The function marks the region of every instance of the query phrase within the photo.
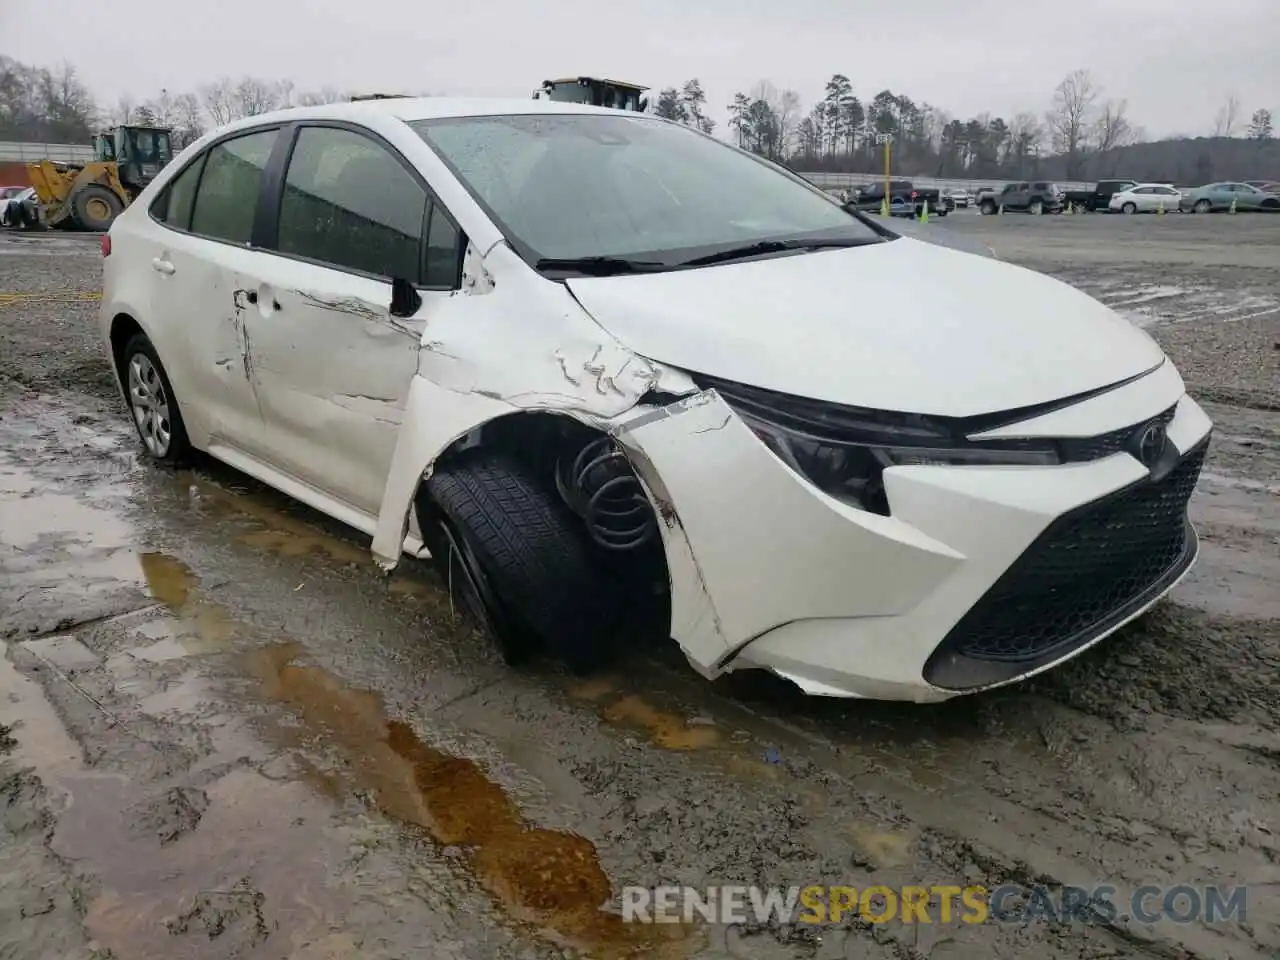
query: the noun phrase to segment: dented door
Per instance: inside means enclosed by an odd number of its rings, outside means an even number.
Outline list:
[[[268,463],[369,515],[377,515],[410,383],[416,370],[421,333],[433,303],[447,294],[423,292],[424,308],[411,320],[390,316],[391,283],[268,254],[259,254],[244,295],[251,302],[244,318],[251,348],[251,376],[265,427]]]
[[[237,275],[257,256],[253,252],[176,231],[166,231],[153,259],[152,313],[163,321],[156,326],[161,354],[184,406],[184,416],[197,421],[211,446],[227,445],[258,455],[263,444],[263,426],[251,380],[245,319],[246,305]]]

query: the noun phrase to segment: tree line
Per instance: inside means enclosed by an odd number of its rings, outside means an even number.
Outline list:
[[[237,79],[221,77],[186,91],[163,90],[144,100],[125,95],[110,105],[97,100],[73,65],[65,63],[55,68],[32,67],[0,54],[0,140],[59,143],[86,143],[99,129],[118,123],[172,128],[174,145],[180,148],[209,130],[238,118],[262,114],[279,108],[347,101],[352,93],[332,87],[299,92],[293,83],[248,76]]]
[[[1280,154],[1269,109],[1257,108],[1247,118],[1237,97],[1229,96],[1214,118],[1212,138],[1174,137],[1152,142],[1130,118],[1126,100],[1109,97],[1087,70],[1075,70],[1057,84],[1043,113],[1024,111],[1007,118],[986,113],[965,119],[954,117],[938,106],[885,89],[868,98],[859,97],[848,75],[833,74],[821,99],[805,110],[798,93],[762,79],[748,91],[735,93],[727,106],[729,137],[738,145],[801,171],[868,172],[883,169],[883,141],[890,140],[892,169],[902,175],[986,179],[1049,177],[1076,181],[1115,175],[1186,183],[1228,177],[1280,177]],[[0,54],[0,139],[83,144],[99,129],[116,122],[170,127],[179,148],[220,124],[284,107],[346,101],[352,92],[333,88],[298,90],[292,82],[254,77],[221,77],[184,91],[163,90],[144,100],[125,95],[112,104],[100,103],[70,63],[52,69],[27,65]],[[653,113],[712,134],[716,128],[699,78],[658,90],[648,106]]]
[[[740,146],[801,171],[864,173],[883,169],[885,140],[889,142],[891,168],[907,175],[977,179],[1052,177],[1074,181],[1115,175],[1133,153],[1128,147],[1151,144],[1142,128],[1131,120],[1126,100],[1108,97],[1088,70],[1076,70],[1064,77],[1052,93],[1048,108],[1041,115],[1027,110],[1006,118],[985,113],[966,119],[953,117],[940,107],[885,89],[864,100],[858,96],[848,75],[834,74],[826,84],[824,97],[805,111],[798,93],[761,79],[750,91],[735,93],[727,107],[732,138]],[[1167,149],[1142,151],[1144,168],[1121,175],[1184,182],[1221,176],[1277,176],[1280,163],[1275,147],[1272,113],[1260,107],[1245,122],[1238,98],[1231,95],[1214,120],[1214,141],[1245,138],[1266,149],[1252,154],[1202,138],[1170,137]],[[696,79],[659,91],[653,110],[660,115],[710,132],[713,125],[705,116],[705,96],[701,83]]]

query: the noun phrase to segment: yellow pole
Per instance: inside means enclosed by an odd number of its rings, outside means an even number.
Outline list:
[[[891,149],[891,139],[886,136],[885,143],[885,151],[884,155],[885,169],[885,195],[888,199],[890,192],[890,171]]]

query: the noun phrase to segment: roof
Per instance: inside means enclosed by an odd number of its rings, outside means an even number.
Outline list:
[[[258,123],[267,122],[325,118],[357,120],[374,115],[388,115],[406,121],[459,117],[535,114],[597,114],[615,116],[620,112],[616,109],[542,99],[501,98],[410,97],[366,100],[285,109],[237,121],[231,125],[243,125],[250,121]]]
[[[650,89],[649,87],[622,81],[600,78],[582,76],[578,77],[569,77],[546,81],[544,82],[553,84],[572,83],[578,83],[585,80],[638,91],[644,91]]]

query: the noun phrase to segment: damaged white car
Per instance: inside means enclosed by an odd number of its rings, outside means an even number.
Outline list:
[[[645,637],[672,638],[705,677],[745,668],[767,668],[814,694],[928,701],[1013,682],[1074,656],[1148,608],[1188,572],[1198,548],[1187,512],[1212,426],[1154,340],[1084,293],[1035,272],[904,236],[847,210],[814,187],[729,145],[660,118],[548,101],[495,102],[434,98],[370,101],[293,110],[241,120],[195,142],[152,183],[102,238],[106,279],[100,322],[107,352],[146,450],[166,462],[197,448],[368,534],[383,569],[427,553],[513,661],[543,648],[583,671]],[[926,281],[928,296],[901,296]]]

